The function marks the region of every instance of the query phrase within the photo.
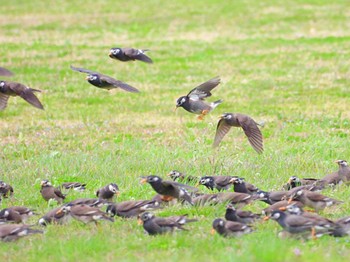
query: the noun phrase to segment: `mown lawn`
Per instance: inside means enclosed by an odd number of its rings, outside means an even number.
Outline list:
[[[176,169],[195,176],[219,174],[241,176],[265,190],[277,190],[293,175],[304,177],[321,177],[338,169],[335,159],[350,159],[350,94],[350,14],[348,1],[309,0],[305,1],[249,0],[221,1],[206,0],[184,1],[99,1],[38,1],[13,0],[1,3],[0,65],[17,73],[14,77],[2,79],[20,82],[44,91],[39,97],[46,111],[38,110],[19,98],[10,98],[8,108],[0,113],[0,178],[15,187],[15,197],[11,200],[3,199],[2,208],[12,205],[27,205],[42,214],[51,209],[40,195],[40,179],[48,178],[55,185],[67,181],[80,181],[89,184],[86,193],[69,195],[67,201],[80,197],[93,197],[96,189],[110,182],[116,182],[122,191],[118,201],[133,199],[149,199],[155,194],[150,186],[139,184],[139,176],[154,174],[164,177],[169,171]],[[159,215],[188,214],[201,220],[188,226],[190,231],[155,237],[146,236],[135,220],[118,220],[113,224],[102,223],[99,227],[74,222],[64,226],[48,226],[44,235],[28,237],[13,243],[0,243],[1,261],[95,261],[99,259],[129,261],[344,261],[350,256],[349,237],[338,239],[327,237],[307,242],[291,239],[279,239],[276,234],[281,228],[274,222],[258,223],[255,232],[237,239],[226,239],[210,233],[212,219],[224,216],[225,206],[196,208],[178,205],[160,210]],[[219,150],[211,149],[218,116],[225,112],[241,112],[266,123],[263,129],[265,152],[260,156],[250,147],[241,130],[232,130],[225,138]],[[221,77],[222,83],[213,93],[212,101],[222,98],[224,102],[202,122],[182,109],[173,112],[176,99],[201,83],[217,75]],[[116,90],[99,90],[86,82],[85,75],[70,70],[69,65],[91,69],[113,76],[140,89],[140,95]],[[154,64],[118,62],[108,57],[109,49],[114,46],[149,48]],[[323,211],[323,215],[334,219],[350,214],[350,189],[344,185],[332,190],[326,190],[324,194],[346,201],[343,205]],[[267,205],[263,203],[255,203],[245,208],[258,212]],[[39,215],[29,222],[36,223]]]

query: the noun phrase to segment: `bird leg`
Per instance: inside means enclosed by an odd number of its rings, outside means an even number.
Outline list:
[[[317,239],[316,235],[316,231],[314,227],[312,227],[311,232],[311,236],[313,240],[316,240]]]
[[[209,113],[209,110],[202,110],[201,114],[196,118],[199,120],[204,120],[205,115]]]

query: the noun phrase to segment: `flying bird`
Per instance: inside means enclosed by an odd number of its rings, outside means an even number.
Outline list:
[[[44,109],[43,106],[39,100],[35,95],[34,92],[42,92],[39,90],[30,88],[21,83],[6,81],[0,81],[0,110],[4,110],[7,106],[7,103],[10,96],[19,96],[29,103],[35,107],[40,109]]]
[[[10,76],[14,75],[13,72],[12,72],[9,70],[5,68],[1,67],[0,68],[0,76]]]
[[[150,50],[146,49],[142,50],[143,49],[126,48],[122,48],[116,47],[110,49],[109,56],[110,58],[125,62],[129,61],[133,61],[137,60],[142,61],[148,63],[153,63],[152,59],[143,53]]]
[[[71,66],[72,70],[87,74],[87,78],[86,78],[89,83],[99,88],[105,89],[109,90],[117,88],[120,88],[126,91],[135,93],[139,92],[139,90],[119,80],[117,80],[109,76],[93,71],[82,68],[79,68]]]
[[[175,110],[179,107],[183,107],[186,111],[199,115],[198,118],[199,120],[203,120],[204,116],[214,109],[216,107],[224,101],[220,99],[216,101],[209,104],[203,101],[208,97],[212,96],[211,92],[216,86],[220,84],[220,77],[215,77],[200,85],[191,90],[186,96],[182,96],[177,99],[176,107]]]
[[[257,123],[249,116],[243,114],[237,113],[224,113],[220,118],[217,125],[216,133],[213,146],[215,147],[219,146],[220,143],[224,137],[229,131],[231,127],[241,127],[248,139],[251,145],[254,149],[259,154],[263,152],[263,138],[260,130]]]

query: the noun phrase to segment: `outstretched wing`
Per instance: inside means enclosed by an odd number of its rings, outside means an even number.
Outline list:
[[[119,80],[117,80],[109,76],[105,75],[100,75],[100,79],[103,81],[105,81],[110,84],[116,87],[118,87],[126,91],[131,92],[137,93],[140,92],[139,90],[134,87],[131,86]]]
[[[149,51],[148,50],[144,50],[131,48],[124,48],[122,49],[125,55],[133,59],[139,60],[148,63],[153,63],[153,61],[149,57],[144,54],[145,51]]]
[[[209,97],[213,94],[211,94],[211,90],[215,88],[216,86],[220,84],[220,78],[218,77],[214,77],[216,78],[211,79],[204,83],[191,90],[187,96],[191,99],[194,100],[203,100],[207,97]]]
[[[9,96],[4,94],[0,93],[0,110],[4,110],[7,106],[7,101],[8,103]]]
[[[100,73],[86,69],[82,68],[75,67],[71,65],[70,67],[72,70],[84,73],[91,74],[95,74],[100,75]]]
[[[12,76],[13,74],[10,70],[6,69],[7,68],[0,67],[0,76]]]
[[[44,109],[43,106],[39,100],[34,94],[33,92],[41,92],[40,90],[32,89],[24,85],[19,83],[11,82],[12,83],[8,83],[8,88],[9,88],[15,93],[29,103],[35,107],[40,109]]]
[[[237,114],[237,119],[242,128],[243,128],[244,132],[255,151],[259,153],[259,154],[263,152],[263,140],[261,132],[256,123],[252,118],[246,115],[241,114]]]
[[[225,119],[220,119],[217,125],[216,134],[214,140],[213,147],[217,147],[220,143],[226,134],[227,134],[231,127],[230,125],[226,123]]]

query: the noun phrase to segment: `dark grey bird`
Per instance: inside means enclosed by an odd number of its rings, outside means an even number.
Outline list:
[[[86,187],[86,184],[85,183],[73,182],[64,182],[66,183],[62,183],[61,186],[65,189],[70,190],[68,189],[73,189],[73,190],[81,192],[85,191]]]
[[[160,204],[158,201],[152,200],[138,200],[134,201],[132,200],[128,200],[130,201],[126,201],[108,205],[106,211],[111,217],[117,216],[125,218],[135,217],[144,212],[160,208]]]
[[[225,190],[229,189],[232,185],[231,179],[232,181],[233,177],[231,176],[222,176],[218,175],[220,176],[205,176],[201,177],[198,183],[198,185],[203,185],[209,189],[212,190],[216,189],[219,191]]]
[[[139,220],[139,224],[143,223],[143,227],[146,232],[150,235],[155,235],[162,234],[170,232],[172,232],[176,229],[185,230],[188,230],[183,227],[186,223],[198,221],[196,220],[198,219],[189,219],[188,220],[187,215],[178,216],[166,217],[155,217],[153,213],[148,212],[144,212],[146,213],[141,214],[138,220]]]
[[[255,194],[257,193],[259,189],[255,186],[249,183],[246,183],[243,178],[236,177],[232,177],[234,178],[231,178],[230,182],[233,184],[234,192],[250,194]]]
[[[209,104],[203,101],[208,97],[212,96],[211,92],[216,86],[220,84],[220,77],[216,77],[211,79],[204,83],[191,90],[186,96],[182,96],[179,98],[177,100],[175,109],[179,107],[183,107],[187,111],[199,115],[197,119],[203,120],[204,116],[214,109],[216,107],[224,101],[222,100],[218,100]]]
[[[0,225],[0,239],[5,242],[14,241],[24,236],[25,236],[38,233],[43,233],[43,231],[34,229],[27,225],[17,224],[2,224],[4,225]]]
[[[263,139],[262,134],[258,126],[259,124],[253,120],[250,116],[238,113],[224,113],[220,118],[218,122],[215,136],[213,146],[215,147],[219,146],[220,143],[224,137],[229,131],[233,127],[238,127],[242,128],[244,132],[247,137],[249,142],[254,149],[259,154],[263,152]]]
[[[39,109],[44,109],[43,106],[39,100],[35,95],[34,92],[42,92],[39,90],[30,88],[27,86],[20,83],[7,81],[0,81],[0,110],[4,110],[7,106],[7,103],[10,96],[19,96],[29,103],[35,107]]]
[[[112,200],[116,194],[118,196],[120,192],[119,193],[119,188],[117,184],[113,183],[111,183],[101,188],[96,191],[96,196],[100,199],[108,200]]]
[[[212,229],[211,233],[213,234],[216,232],[221,235],[225,237],[238,237],[245,234],[249,233],[253,231],[251,227],[240,222],[226,221],[220,218],[218,218],[213,221],[212,225]]]
[[[10,76],[14,75],[13,72],[12,72],[9,70],[5,68],[1,67],[0,68],[0,76]]]
[[[315,185],[316,182],[320,180],[319,179],[313,178],[299,178],[296,176],[291,176],[288,181],[283,187],[284,189],[289,190],[290,190],[296,187],[310,185]],[[320,186],[319,189],[321,189]]]
[[[88,74],[86,79],[87,79],[89,83],[99,88],[103,89],[112,90],[110,89],[120,88],[126,91],[135,93],[139,92],[139,90],[119,80],[117,80],[109,76],[93,71],[82,68],[79,68],[71,66],[72,70]]]
[[[0,221],[2,221],[6,223],[26,223],[26,222],[29,217],[34,215],[34,211],[29,208],[22,206],[13,206],[4,209],[0,211]]]
[[[184,184],[178,183],[174,181],[163,180],[159,177],[157,176],[152,175],[142,178],[141,183],[149,183],[155,191],[159,194],[163,196],[166,196],[170,198],[175,198],[181,201],[185,201],[193,205],[192,199],[188,191],[189,190],[194,191],[192,192],[198,191],[198,189]]]
[[[148,63],[153,63],[152,59],[146,55],[145,54],[146,51],[150,51],[147,49],[142,49],[126,48],[122,48],[116,47],[110,49],[109,56],[110,58],[125,62],[129,61],[133,61],[137,60]]]
[[[96,207],[100,208],[105,205],[108,205],[109,203],[108,201],[104,199],[92,198],[78,198],[80,199],[76,199],[68,203],[68,204],[73,205],[87,205],[92,207]]]
[[[188,175],[187,175],[176,170],[173,170],[166,175],[171,178],[173,181],[186,182],[188,183],[197,182],[199,178],[194,176]]]
[[[258,214],[252,213],[251,211],[241,210],[240,209],[236,210],[232,204],[228,204],[230,205],[227,205],[225,216],[225,219],[229,221],[239,222],[245,224],[251,224],[253,223],[260,218],[260,215]]]
[[[8,184],[3,181],[0,181],[0,197],[3,196],[1,197],[8,198],[9,196],[11,197],[13,195],[14,191],[12,186]]]

